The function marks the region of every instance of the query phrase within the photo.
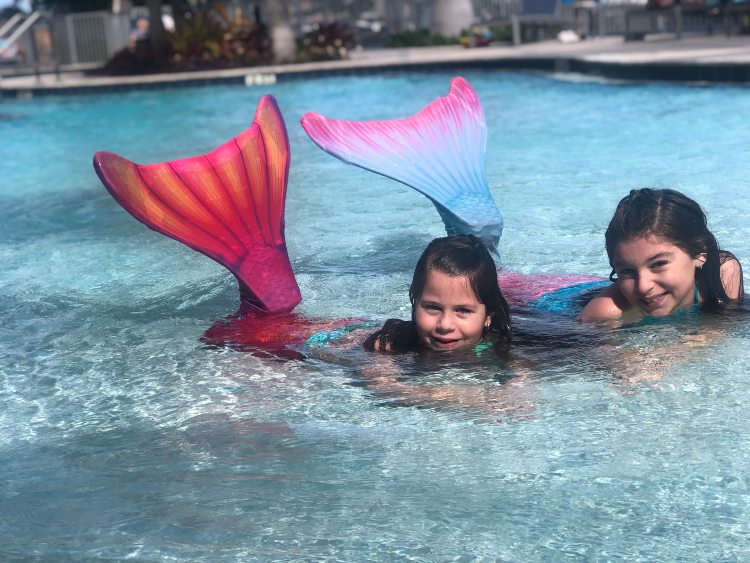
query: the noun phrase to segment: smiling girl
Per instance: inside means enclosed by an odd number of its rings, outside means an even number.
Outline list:
[[[412,321],[391,320],[366,340],[365,347],[370,350],[396,352],[418,350],[448,351],[480,345],[506,345],[512,340],[508,305],[500,290],[494,262],[486,246],[477,236],[465,234],[434,239],[426,248],[417,263],[409,293],[412,309]]]
[[[585,321],[620,319],[627,322],[634,321],[644,316],[665,316],[683,308],[698,306],[704,309],[721,309],[743,301],[744,290],[741,264],[732,253],[719,249],[716,239],[708,228],[705,213],[695,201],[674,190],[646,188],[632,191],[619,203],[605,234],[606,248],[612,270],[610,277],[613,283],[590,301],[579,315]]]

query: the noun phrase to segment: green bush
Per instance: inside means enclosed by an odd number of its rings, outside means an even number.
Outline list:
[[[339,22],[319,24],[315,29],[297,39],[298,57],[299,62],[312,61],[347,59],[351,50],[357,46],[357,40],[352,28],[348,24]]]
[[[503,43],[512,43],[513,39],[512,27],[509,25],[505,26],[496,26],[490,27],[494,42]]]
[[[167,52],[156,58],[148,39],[137,41],[135,45],[116,53],[104,68],[104,72],[112,75],[236,67],[270,63],[272,59],[271,40],[266,26],[245,20],[234,21],[220,4],[216,3],[211,10],[193,10],[173,34],[169,34]]]
[[[271,42],[269,34],[265,25],[244,21],[237,23],[233,22],[223,9],[217,9],[215,5],[215,12],[197,12],[174,34],[170,38],[172,53],[172,64],[179,68],[221,67],[242,66],[268,63],[272,60]]]
[[[458,44],[458,38],[452,38],[430,33],[430,31],[425,29],[406,31],[392,34],[386,39],[386,47],[407,47],[430,46],[436,46]]]

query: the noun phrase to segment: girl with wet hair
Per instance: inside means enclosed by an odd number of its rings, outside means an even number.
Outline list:
[[[591,300],[579,315],[582,320],[595,321],[612,319],[635,320],[644,316],[665,316],[687,307],[697,306],[705,310],[715,310],[733,306],[743,302],[744,290],[741,264],[732,253],[719,248],[716,238],[708,228],[706,215],[697,203],[683,194],[674,190],[645,188],[632,191],[620,201],[605,233],[606,248],[612,270],[610,278],[613,283]]]
[[[447,351],[491,344],[497,348],[507,347],[512,337],[508,305],[498,285],[496,266],[485,244],[474,235],[455,235],[432,240],[417,262],[409,292],[413,315],[409,322],[390,318],[382,328],[368,337],[364,344],[366,350],[396,353],[417,350]]]

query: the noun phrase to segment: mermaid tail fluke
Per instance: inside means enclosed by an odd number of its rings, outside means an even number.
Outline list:
[[[484,160],[486,144],[486,127],[483,108],[475,92],[465,79],[459,77],[451,79],[449,95],[437,99],[413,116],[399,120],[360,122],[332,120],[314,112],[303,116],[301,124],[312,140],[325,151],[345,162],[356,165],[406,184],[428,197],[435,205],[449,234],[474,234],[483,240],[491,250],[495,250],[503,227],[502,216],[489,191],[485,173]]]
[[[288,258],[284,235],[284,211],[290,156],[288,138],[283,119],[274,98],[265,96],[260,99],[251,127],[211,152],[200,156],[150,165],[139,165],[109,152],[98,152],[94,157],[94,167],[99,177],[112,196],[132,215],[150,228],[181,242],[213,259],[230,270],[238,279],[244,306],[260,312],[272,313],[290,310],[300,302],[301,295]]]

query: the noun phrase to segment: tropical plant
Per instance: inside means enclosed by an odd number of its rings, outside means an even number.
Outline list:
[[[340,22],[318,24],[315,29],[306,34],[299,40],[298,57],[299,61],[312,61],[345,59],[349,57],[349,52],[357,46],[356,36],[350,25]]]
[[[213,10],[197,12],[180,27],[170,38],[173,65],[182,68],[229,66],[238,66],[265,63],[271,61],[271,44],[266,26],[244,19],[237,21],[232,18],[221,4],[215,4]]]
[[[455,44],[459,43],[458,38],[450,37],[446,37],[438,34],[434,34],[424,28],[418,30],[406,31],[393,34],[388,37],[386,41],[386,46],[391,47],[407,47],[430,46],[437,46]]]

